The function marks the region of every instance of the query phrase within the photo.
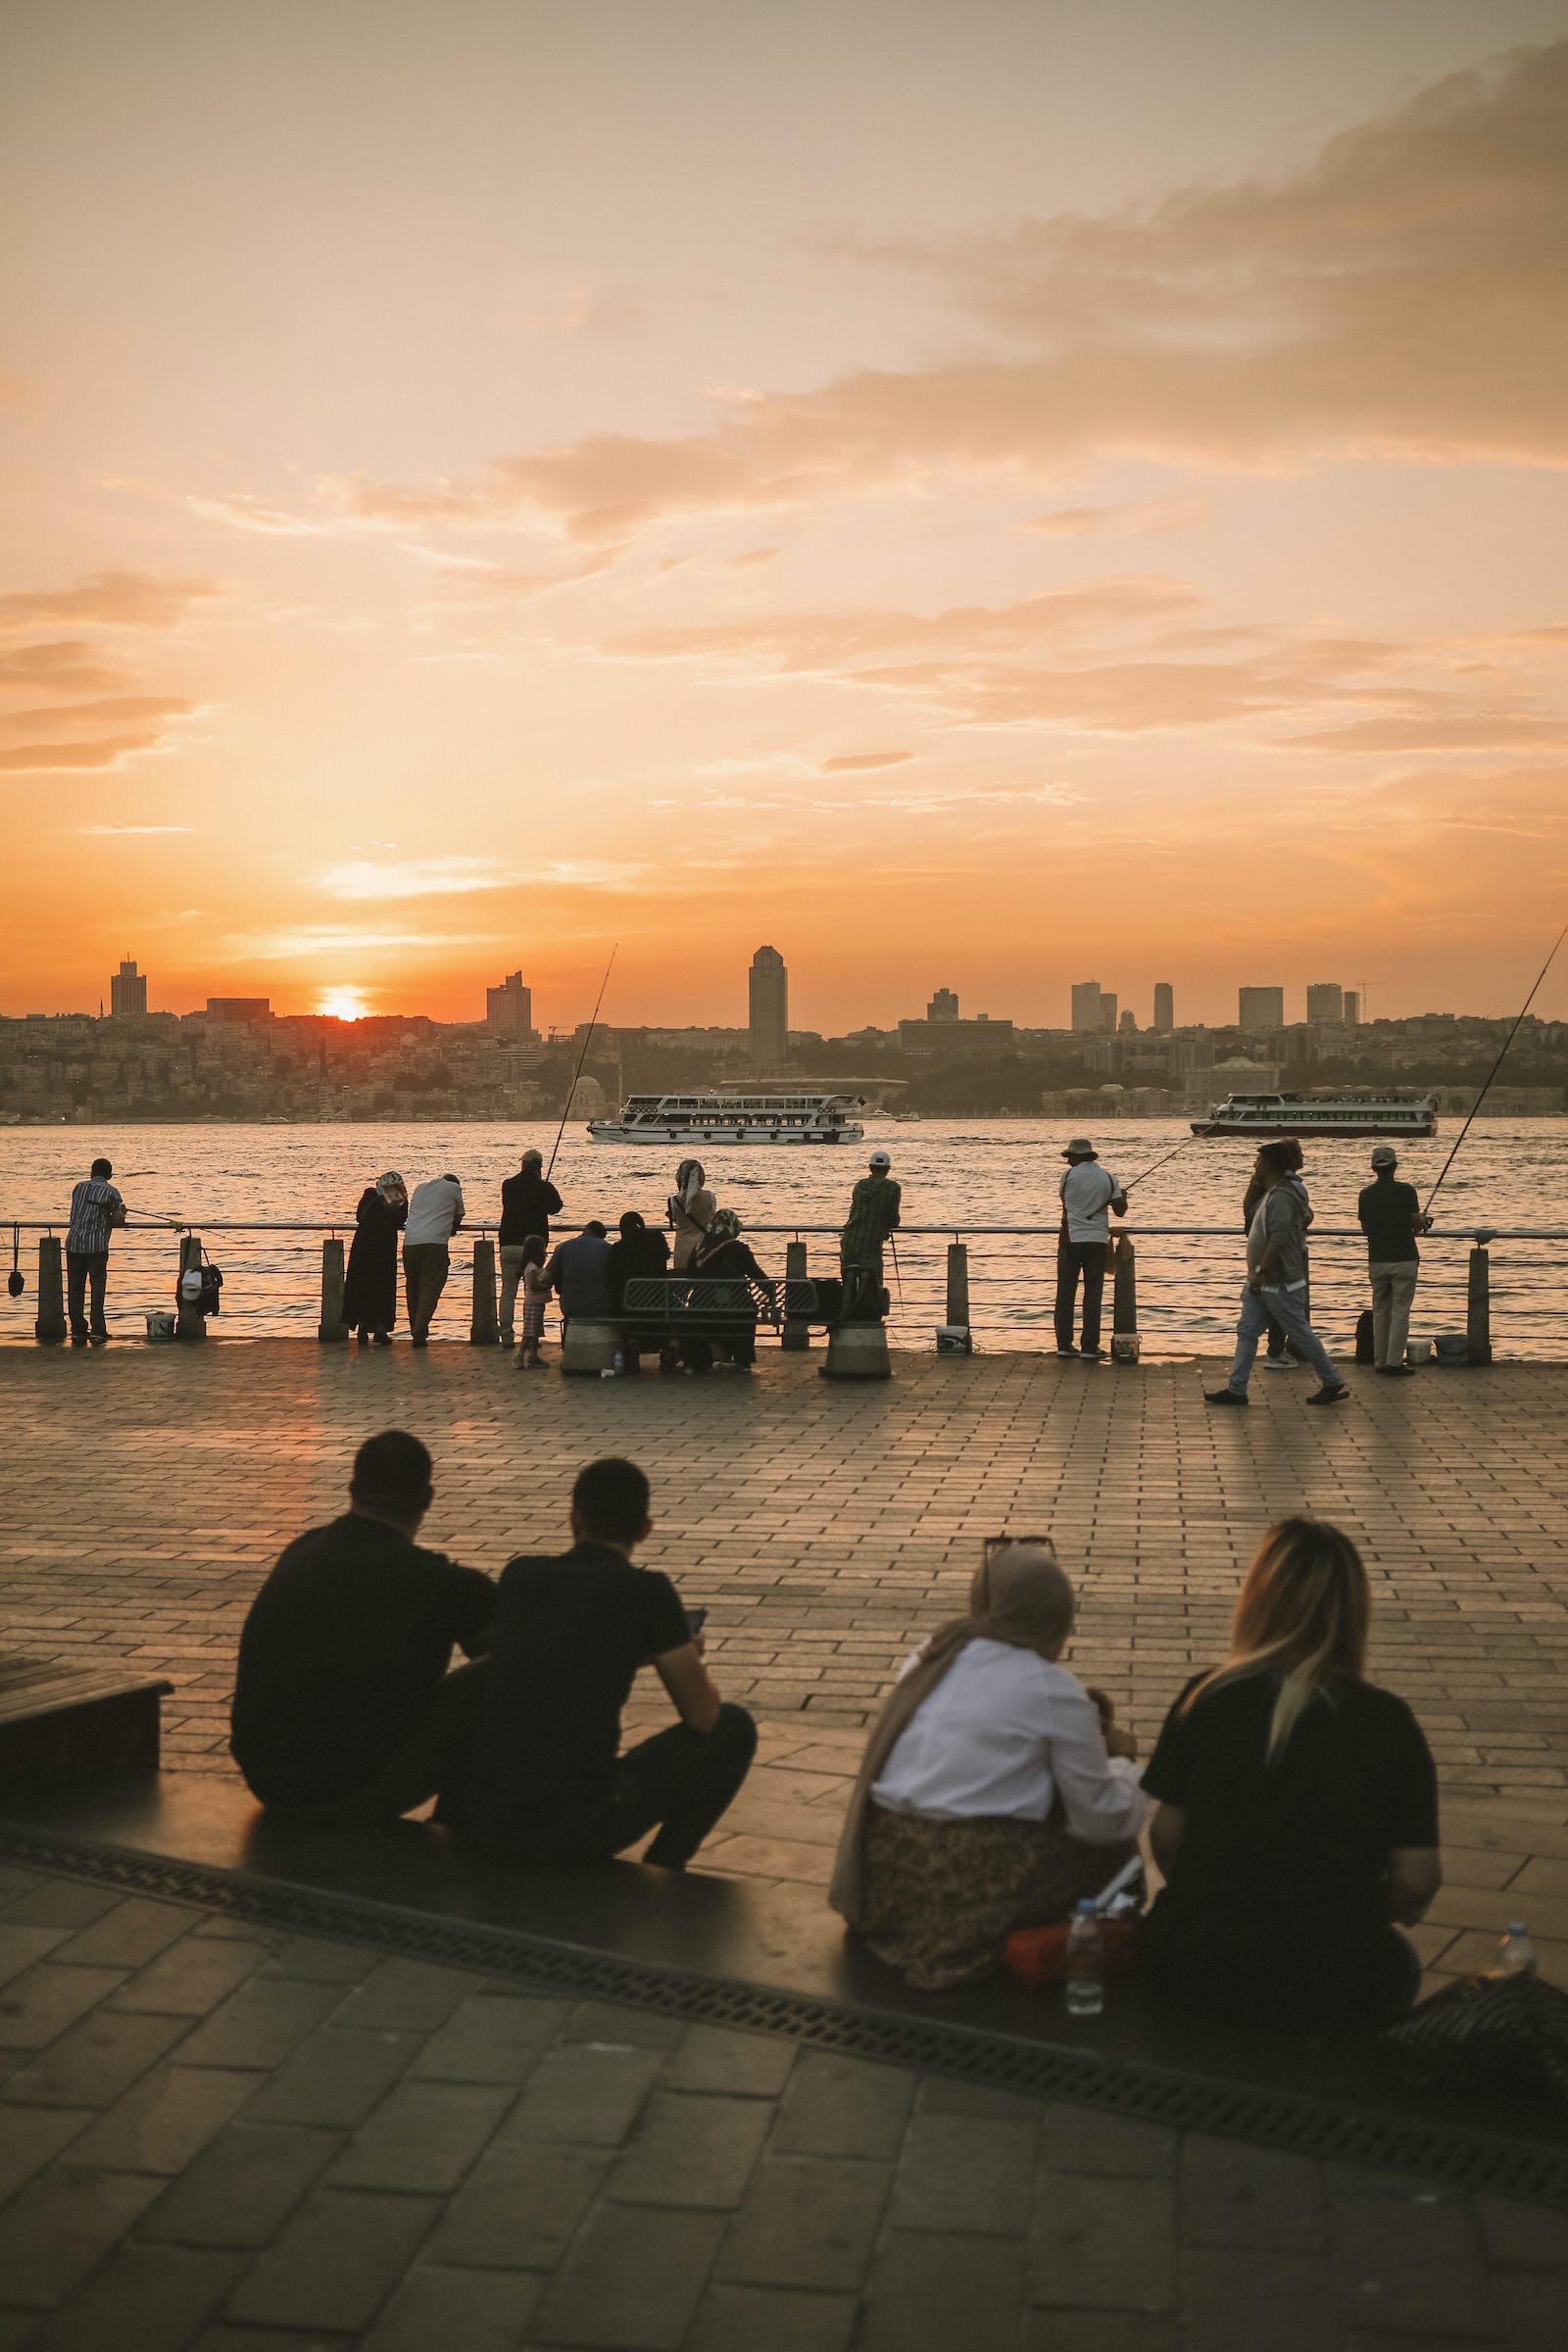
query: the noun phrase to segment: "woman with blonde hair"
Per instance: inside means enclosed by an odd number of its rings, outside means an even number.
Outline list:
[[[1363,1678],[1370,1613],[1368,1579],[1354,1543],[1332,1525],[1302,1517],[1284,1519],[1267,1533],[1241,1588],[1227,1659],[1190,1684],[1172,1706],[1143,1783],[1157,1804],[1150,1841],[1166,1879],[1140,1935],[1140,1969],[1180,2005],[1229,2020],[1305,2031],[1353,2031],[1385,2024],[1410,2007],[1421,1978],[1416,1953],[1393,1923],[1417,1924],[1441,1885],[1435,1766],[1409,1706]]]
[[[1011,1931],[1060,1920],[1080,1898],[1098,1892],[1130,1858],[1148,1813],[1130,1738],[1114,1729],[1110,1700],[1084,1688],[1058,1660],[1074,1626],[1075,1595],[1049,1538],[990,1539],[972,1582],[968,1615],[943,1626],[909,1661],[873,1729],[844,1829],[828,1899],[877,1954],[921,1989],[940,1989],[989,1972]]]

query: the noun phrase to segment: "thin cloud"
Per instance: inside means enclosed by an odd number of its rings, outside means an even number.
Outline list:
[[[17,689],[30,693],[91,694],[127,683],[127,672],[103,661],[100,650],[86,640],[44,641],[0,652],[0,689]]]
[[[107,570],[66,589],[17,592],[0,597],[0,626],[33,626],[56,622],[161,629],[174,627],[196,602],[220,594],[218,583],[200,579],[164,579],[132,570]]]
[[[107,838],[149,837],[153,836],[189,834],[194,830],[190,826],[174,824],[137,824],[116,825],[99,824],[79,827],[77,831],[82,837]]]
[[[1186,498],[1170,498],[1149,502],[1054,510],[1034,517],[1024,526],[1032,532],[1054,538],[1078,538],[1090,536],[1131,537],[1146,536],[1186,528],[1205,518],[1207,510],[1202,501]]]
[[[903,750],[836,756],[823,760],[820,772],[827,774],[886,768],[906,762],[914,759],[916,755],[912,751]]]
[[[221,944],[232,955],[263,960],[293,960],[327,956],[351,957],[355,955],[398,951],[449,950],[494,946],[504,941],[508,934],[460,934],[424,931],[358,930],[322,925],[229,935]]]
[[[162,729],[83,741],[55,744],[32,744],[0,751],[0,772],[13,773],[110,769],[119,767],[134,756],[157,749],[163,740]]]
[[[423,897],[462,896],[513,886],[523,877],[501,867],[494,859],[465,856],[454,856],[431,858],[394,860],[349,859],[323,873],[318,886],[326,895],[354,901],[398,901]]]

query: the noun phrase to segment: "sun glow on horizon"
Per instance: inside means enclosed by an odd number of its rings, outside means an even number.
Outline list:
[[[316,1009],[321,1014],[347,1022],[355,1022],[365,1017],[368,1009],[364,990],[351,987],[339,987],[324,991]]]

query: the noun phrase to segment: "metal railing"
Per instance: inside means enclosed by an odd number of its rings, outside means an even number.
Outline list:
[[[978,1348],[1035,1348],[1049,1339],[1055,1285],[1056,1227],[961,1223],[901,1227],[884,1256],[894,1344],[930,1348],[939,1325],[966,1329]],[[1424,1235],[1416,1315],[1420,1330],[1469,1335],[1473,1359],[1488,1360],[1494,1326],[1504,1353],[1535,1359],[1568,1358],[1568,1290],[1560,1270],[1568,1230],[1467,1223]],[[323,1339],[340,1336],[343,1249],[355,1222],[349,1217],[323,1220],[131,1219],[116,1235],[116,1302],[124,1310],[129,1282],[143,1279],[148,1244],[178,1239],[181,1268],[200,1241],[233,1236],[242,1263],[228,1263],[222,1324],[249,1336],[299,1334],[315,1323]],[[1230,1346],[1244,1271],[1244,1237],[1236,1225],[1144,1224],[1129,1220],[1115,1231],[1106,1296],[1105,1331],[1137,1329],[1145,1356],[1222,1352]],[[1359,1227],[1317,1223],[1310,1235],[1312,1314],[1331,1348],[1345,1348],[1366,1303],[1365,1238]],[[744,1230],[766,1261],[765,1243],[784,1243],[792,1275],[837,1268],[838,1225],[757,1222]],[[493,1337],[498,1223],[484,1218],[465,1224],[453,1251],[474,1245],[470,1337]],[[40,1235],[39,1265],[51,1248],[57,1268],[66,1219],[1,1219],[0,1233]],[[301,1281],[295,1236],[322,1236],[323,1289]],[[0,1334],[13,1338],[63,1334],[26,1331],[34,1316],[19,1299],[0,1306]],[[171,1261],[152,1306],[171,1305],[177,1268]],[[1492,1254],[1497,1244],[1508,1248],[1499,1269]],[[46,1321],[41,1276],[37,1321]],[[136,1252],[128,1270],[120,1253]]]

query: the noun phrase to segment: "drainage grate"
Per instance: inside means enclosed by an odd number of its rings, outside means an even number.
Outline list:
[[[616,2001],[686,2020],[785,2036],[809,2047],[904,2066],[1045,2100],[1062,2100],[1166,2129],[1227,2136],[1310,2158],[1412,2174],[1450,2188],[1568,2207],[1568,2145],[1522,2140],[1390,2113],[1371,2113],[1295,2092],[1229,2082],[964,2027],[718,1979],[504,1929],[407,1911],[370,1900],[245,1878],[217,1868],[74,1840],[0,1824],[0,1858],[312,1936],[359,1941],[396,1953],[500,1977],[539,1993]]]

